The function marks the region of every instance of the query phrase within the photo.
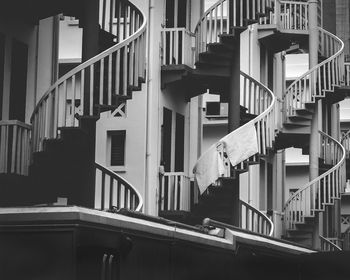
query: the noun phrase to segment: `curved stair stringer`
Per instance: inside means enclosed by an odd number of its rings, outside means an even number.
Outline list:
[[[114,38],[112,46],[74,68],[55,82],[45,93],[37,104],[31,117],[32,129],[32,153],[44,151],[44,141],[51,139],[60,139],[60,128],[79,127],[79,120],[83,117],[96,117],[101,110],[111,110],[117,108],[121,101],[129,100],[132,90],[140,90],[140,84],[145,80],[145,64],[146,18],[142,11],[129,1],[107,0],[100,0],[101,8],[99,22],[100,28]],[[100,183],[97,178],[95,183],[101,186],[100,193],[110,196],[101,199],[99,204],[103,210],[105,205],[112,209],[114,201],[118,201],[118,206],[125,207],[139,212],[142,208],[142,198],[137,189],[113,172],[96,163],[96,177],[100,175]],[[115,198],[112,194],[119,196]]]
[[[202,192],[211,184],[215,184],[219,180],[235,177],[234,173],[239,173],[248,171],[249,165],[258,163],[261,156],[267,156],[270,148],[272,150],[275,137],[275,113],[276,99],[271,90],[253,78],[241,71],[242,87],[240,99],[240,104],[246,108],[248,113],[256,116],[256,117],[238,128],[227,135],[214,144],[206,151],[202,155],[198,160],[194,168],[194,171],[197,182],[200,185],[201,180],[201,170],[202,165],[206,168],[208,158],[213,158],[212,155],[219,160],[219,165],[225,168],[222,170],[215,171],[217,176],[211,178],[212,180],[209,184],[200,186]],[[235,146],[240,140],[244,145],[247,141],[243,139],[238,139],[242,132],[250,127],[252,127],[256,133],[256,138],[257,152],[244,158],[244,155],[239,162],[231,162],[231,158],[227,149],[230,141],[233,140]],[[264,231],[265,234],[273,234],[273,224],[268,218],[268,224],[272,224],[269,229]],[[257,209],[258,219],[265,219],[265,215]],[[251,230],[256,231],[256,228],[252,227]],[[213,164],[213,169],[217,166]]]
[[[289,198],[285,205],[284,211],[285,215],[284,218],[286,230],[298,230],[298,226],[308,223],[307,219],[315,219],[316,213],[324,211],[326,207],[334,205],[334,201],[340,199],[345,187],[345,148],[336,140],[323,132],[319,131],[320,137],[320,155],[326,164],[332,165],[334,166],[324,173],[302,187]]]

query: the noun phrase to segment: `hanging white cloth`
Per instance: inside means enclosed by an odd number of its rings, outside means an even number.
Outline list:
[[[258,147],[257,135],[256,130],[254,124],[247,123],[232,132],[221,139],[220,142],[223,142],[226,148],[226,153],[230,161],[232,166],[234,166],[238,164],[259,152]]]
[[[216,182],[216,180],[224,174],[225,170],[223,162],[217,149],[217,144],[214,144],[199,158],[193,170],[201,195],[207,188],[207,187]]]
[[[217,179],[225,174],[225,170],[224,163],[217,148],[220,143],[225,146],[225,151],[233,167],[234,166],[247,159],[257,153],[258,153],[258,144],[256,130],[254,124],[247,124],[240,127],[224,137],[217,143],[211,146],[198,160],[193,170],[201,195],[211,184],[216,182]]]

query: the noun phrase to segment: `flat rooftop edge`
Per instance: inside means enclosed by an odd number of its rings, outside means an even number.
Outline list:
[[[281,240],[274,239],[232,229],[225,229],[224,237],[217,236],[199,232],[194,230],[181,228],[175,225],[168,225],[139,218],[132,217],[120,214],[103,211],[76,206],[34,206],[32,207],[20,207],[0,208],[0,229],[5,226],[18,225],[27,224],[33,225],[44,224],[42,225],[58,224],[62,222],[76,224],[77,222],[93,224],[100,226],[105,226],[112,227],[116,229],[133,230],[138,232],[162,236],[209,246],[211,246],[227,250],[236,251],[237,243],[252,246],[260,247],[283,253],[287,253],[292,255],[310,253],[315,253],[316,251]]]

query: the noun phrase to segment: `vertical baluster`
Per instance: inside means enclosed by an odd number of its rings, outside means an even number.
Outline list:
[[[240,21],[239,26],[243,26],[243,16],[244,18],[243,11],[243,0],[240,0],[240,19],[239,17]]]
[[[159,196],[160,206],[160,210],[162,211],[166,210],[164,208],[165,190],[165,186],[164,182],[165,180],[165,176],[163,176],[165,175],[161,176],[161,182]]]
[[[108,91],[107,93],[108,99],[107,103],[108,105],[112,105],[112,55],[111,53],[108,57]]]
[[[16,145],[17,145],[16,158],[16,166],[15,170],[16,174],[22,174],[22,165],[23,143],[23,129],[20,125],[18,126],[17,135],[18,133],[17,138],[18,139]]]
[[[214,18],[215,16],[214,29],[214,41],[217,42],[218,42],[218,33],[217,29],[218,13],[218,6],[215,10],[215,14]]]
[[[223,2],[220,6],[220,14],[221,12],[220,21],[220,34],[223,34],[223,27],[224,11],[224,4]]]
[[[112,209],[114,200],[114,181],[112,176],[108,176],[110,177],[110,183],[109,181],[110,188],[109,203],[109,208]]]
[[[105,173],[101,171],[101,210],[104,210],[105,208]]]
[[[57,85],[53,91],[53,108],[52,112],[53,116],[53,120],[52,133],[51,135],[54,139],[57,135],[57,131],[59,115],[59,100],[58,87]]]
[[[115,67],[116,65],[115,76],[115,81],[116,85],[115,86],[115,90],[114,94],[119,95],[120,93],[120,50],[117,50],[116,53],[116,62]]]
[[[93,108],[94,102],[93,98],[94,88],[94,64],[91,64],[90,69],[90,79],[89,83],[90,87],[89,92],[89,114],[92,115],[93,113]]]
[[[173,210],[179,210],[178,207],[179,198],[178,195],[178,189],[179,177],[178,175],[174,175],[174,197],[173,206]]]
[[[84,92],[85,84],[85,69],[82,69],[81,71],[80,82],[81,80],[80,85],[80,106],[81,114],[83,115],[85,114],[84,109],[85,108],[84,105],[84,94],[85,90]]]
[[[75,106],[76,94],[76,90],[75,75],[73,75],[72,78],[72,91],[71,108],[72,106],[71,110],[72,114],[71,115],[71,126],[74,127],[75,125]]]
[[[99,66],[100,64],[100,76],[99,93],[99,105],[103,105],[104,103],[104,59],[103,57],[100,61]]]
[[[128,87],[127,80],[127,65],[128,53],[128,46],[125,46],[123,49],[123,57],[124,55],[123,62],[123,70],[122,74],[123,80],[123,95],[126,96],[127,94],[127,85]]]
[[[213,22],[212,15],[212,11],[210,11],[209,16],[209,43],[212,43],[213,41],[212,26]]]

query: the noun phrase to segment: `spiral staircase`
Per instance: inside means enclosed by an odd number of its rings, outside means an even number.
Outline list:
[[[135,187],[114,172],[99,163],[95,162],[95,126],[101,112],[114,110],[132,98],[132,92],[141,90],[141,86],[145,79],[145,63],[146,19],[144,14],[131,2],[123,0],[100,0],[99,17],[99,53],[71,70],[51,85],[36,105],[31,117],[32,128],[31,135],[31,164],[29,168],[29,175],[31,188],[22,192],[23,201],[18,201],[18,195],[14,194],[17,200],[13,203],[10,198],[5,202],[1,201],[2,206],[17,204],[18,205],[48,203],[54,203],[58,197],[68,198],[67,203],[98,209],[127,208],[132,210],[141,211],[143,204],[142,198]],[[82,16],[78,13],[77,17]]]
[[[241,173],[249,172],[249,165],[259,164],[260,160],[276,150],[291,147],[302,148],[304,153],[308,153],[311,123],[316,101],[321,99],[328,104],[333,104],[343,100],[348,93],[344,83],[344,66],[343,43],[338,37],[318,27],[319,39],[319,63],[289,86],[283,96],[283,109],[277,106],[274,95],[266,86],[241,71],[241,94],[240,98],[241,114],[241,126],[220,140],[203,153],[196,166],[207,159],[206,154],[217,153],[226,169],[217,179],[216,183],[210,186],[200,197],[198,203],[192,207],[191,212],[186,218],[175,215],[177,219],[191,223],[198,223],[202,217],[209,217],[219,221],[229,223],[232,206],[230,187],[222,182],[232,180]],[[275,52],[290,48],[292,42],[298,44],[302,48],[306,48],[309,34],[309,10],[307,2],[297,1],[230,1],[220,0],[204,13],[195,30],[196,44],[196,68],[182,73],[180,79],[185,82],[190,81],[193,96],[206,91],[221,95],[220,101],[227,100],[232,59],[238,50],[235,44],[240,33],[251,24],[258,23],[260,42]],[[315,222],[320,212],[330,211],[343,192],[345,180],[345,152],[341,144],[335,139],[320,131],[319,136],[319,163],[320,175],[293,194],[284,207],[285,219],[285,239],[311,246]],[[239,163],[231,163],[228,157],[225,144],[226,140],[252,124],[256,128],[259,153]],[[334,231],[319,237],[324,250],[339,250],[338,233]],[[240,227],[260,233],[272,235],[271,231],[245,226],[251,224],[259,224],[240,207]],[[273,223],[259,210],[255,208],[255,216],[267,219],[273,229]],[[281,120],[282,125],[277,125],[276,116]],[[199,85],[194,89],[194,83]],[[231,18],[230,23],[226,18]],[[249,114],[248,120],[245,114]],[[281,109],[282,113],[277,113]]]

